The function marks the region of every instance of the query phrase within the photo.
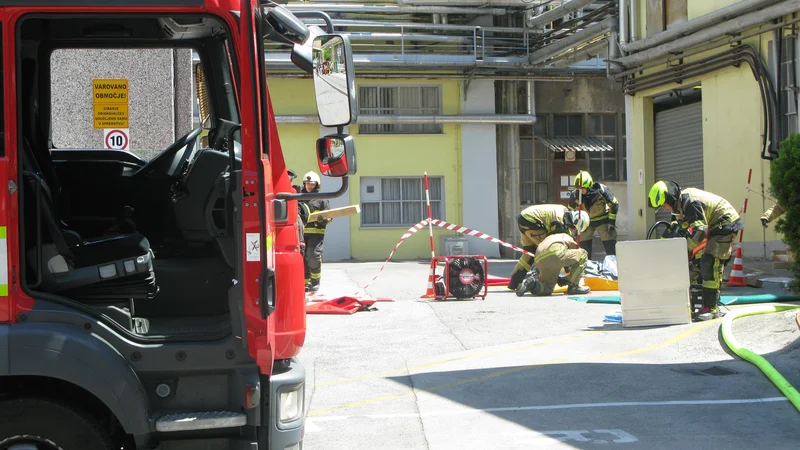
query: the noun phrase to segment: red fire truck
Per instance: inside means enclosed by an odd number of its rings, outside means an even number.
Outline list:
[[[0,155],[0,255],[0,450],[54,449],[73,450],[128,449],[298,449],[303,447],[305,372],[297,357],[305,339],[304,280],[296,222],[298,200],[341,196],[356,169],[354,141],[342,131],[357,120],[351,48],[346,36],[334,34],[329,17],[319,12],[328,25],[325,29],[305,23],[277,4],[245,0],[0,0],[0,31],[2,38],[2,101]],[[201,61],[196,90],[204,115],[202,124],[147,158],[114,148],[63,148],[53,145],[54,123],[72,110],[51,106],[61,94],[52,88],[55,78],[62,79],[52,62],[64,49],[134,50],[137,66],[161,64],[151,57],[153,49],[192,49]],[[313,77],[320,123],[339,131],[318,140],[315,149],[322,174],[343,180],[339,191],[313,194],[295,192],[288,177],[268,90],[265,45],[284,46],[289,60]],[[336,56],[339,71],[324,75],[319,68]],[[119,94],[97,94],[102,98],[119,99]]]

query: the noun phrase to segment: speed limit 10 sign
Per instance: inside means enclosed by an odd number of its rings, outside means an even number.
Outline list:
[[[104,148],[107,149],[130,150],[129,128],[119,128],[117,129],[104,129]]]

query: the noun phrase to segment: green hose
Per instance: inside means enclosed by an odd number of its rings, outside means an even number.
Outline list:
[[[731,329],[733,320],[741,317],[787,311],[796,309],[800,309],[799,305],[760,305],[760,306],[732,311],[725,315],[721,327],[721,331],[723,339],[731,350],[743,359],[757,366],[776,386],[791,402],[800,412],[800,393],[763,357],[747,349],[740,347],[732,333]]]

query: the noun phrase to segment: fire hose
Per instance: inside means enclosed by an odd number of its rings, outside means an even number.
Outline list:
[[[731,330],[733,320],[747,316],[765,314],[800,309],[799,305],[758,305],[760,306],[730,312],[725,316],[721,325],[721,334],[726,344],[735,354],[759,368],[767,377],[788,399],[795,407],[800,412],[800,394],[785,377],[784,377],[764,358],[748,349],[742,347],[734,337]]]

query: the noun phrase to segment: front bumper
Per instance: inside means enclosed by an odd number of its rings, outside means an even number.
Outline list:
[[[276,369],[270,378],[270,403],[269,407],[270,449],[275,450],[295,449],[301,450],[305,427],[305,390],[306,372],[304,367],[296,358],[292,358],[286,368]]]

